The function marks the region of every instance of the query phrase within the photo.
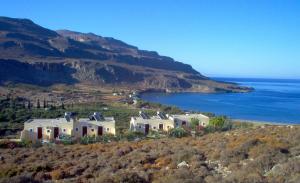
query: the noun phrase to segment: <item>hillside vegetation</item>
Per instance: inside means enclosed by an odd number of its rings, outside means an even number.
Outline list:
[[[300,182],[300,127],[294,126],[260,126],[243,129],[239,129],[227,132],[218,132],[205,135],[201,137],[167,138],[143,140],[139,141],[123,141],[107,143],[101,143],[86,145],[53,145],[40,147],[5,149],[0,149],[0,178],[1,182],[40,182],[44,181],[73,182],[143,182],[170,182],[174,183],[197,182],[213,183],[218,182],[238,182],[249,183],[268,182],[272,183],[283,182]]]

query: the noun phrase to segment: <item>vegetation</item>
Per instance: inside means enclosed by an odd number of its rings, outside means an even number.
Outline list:
[[[199,125],[199,121],[200,123],[199,119],[195,118],[192,118],[191,120],[191,124],[190,125],[193,130],[195,130]]]
[[[76,113],[80,117],[86,117],[92,113],[98,111],[102,113],[106,116],[114,116],[116,121],[116,129],[118,133],[124,134],[127,130],[129,126],[130,117],[138,115],[138,109],[117,103],[106,104],[97,102],[98,103],[80,104],[76,104],[66,105],[62,102],[60,106],[47,106],[46,101],[43,101],[43,105],[40,104],[40,100],[37,100],[37,105],[35,106],[29,101],[23,98],[11,98],[7,97],[0,100],[0,136],[7,136],[11,134],[15,134],[19,131],[23,129],[23,122],[31,118],[57,118],[63,116],[65,111],[71,111]],[[137,107],[148,107],[143,109],[150,115],[155,115],[157,110],[167,113],[172,114],[179,113],[183,113],[179,108],[171,106],[167,106],[159,104],[139,101]],[[17,136],[11,136],[15,138]]]
[[[49,146],[21,148],[20,147],[0,149],[0,182],[52,182],[57,180],[61,182],[153,182],[204,182],[208,183],[219,182],[223,183],[236,182],[280,182],[298,182],[300,178],[300,157],[300,127],[278,126],[256,126],[246,129],[241,128],[224,132],[211,133],[200,137],[167,138],[155,139],[146,139],[139,141],[130,141],[122,140],[109,143],[100,143],[83,145],[77,144],[65,146],[60,144]],[[181,162],[186,162],[188,166],[178,167]]]
[[[187,132],[184,128],[174,128],[170,130],[169,135],[171,137],[181,138],[184,137],[188,136],[189,132],[188,134],[188,130]]]
[[[224,116],[218,116],[210,118],[208,127],[205,128],[206,132],[224,131],[231,130],[233,127],[233,122],[231,120]],[[236,126],[237,128],[239,127],[237,126]]]
[[[163,105],[159,103],[156,103],[140,100],[139,99],[136,105],[137,108],[149,109],[160,110],[162,112],[164,112],[170,114],[181,114],[184,112],[181,110],[177,107],[173,106],[169,106]]]

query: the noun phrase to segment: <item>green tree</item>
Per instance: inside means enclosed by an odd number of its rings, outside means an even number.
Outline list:
[[[224,125],[226,121],[226,117],[222,116],[217,116],[219,117],[214,117],[209,120],[209,125],[210,125],[216,128],[222,128]]]
[[[199,119],[195,118],[192,118],[191,121],[190,125],[192,129],[196,129],[197,127],[198,125],[199,127],[199,121],[200,123]]]

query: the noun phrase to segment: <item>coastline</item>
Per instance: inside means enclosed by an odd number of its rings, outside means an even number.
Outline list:
[[[201,95],[205,93],[196,92],[199,96],[193,92],[179,92],[183,94],[176,94],[169,96],[165,91],[160,93],[166,93],[166,95],[159,96],[158,92],[146,92],[141,94],[141,99],[145,101],[169,105],[175,106],[183,110],[190,110],[202,112],[209,112],[220,115],[225,115],[236,121],[247,122],[257,124],[280,125],[300,125],[300,116],[298,115],[299,111],[300,89],[299,91],[300,81],[298,80],[293,80],[259,79],[257,82],[254,78],[250,80],[235,78],[236,83],[243,86],[245,85],[255,88],[253,92],[247,92],[247,94],[237,93],[233,92],[224,94],[224,92],[210,93],[206,95]],[[148,97],[147,94],[151,94]]]
[[[277,122],[265,121],[252,120],[240,119],[232,119],[233,122],[249,123],[259,126],[266,125],[281,126],[300,126],[300,124],[290,123]]]
[[[230,118],[231,117],[224,115],[227,117],[229,117],[233,122],[248,123],[255,124],[253,125],[259,126],[266,125],[283,126],[300,126],[300,122],[298,123],[283,122],[277,121],[266,121],[254,120],[244,119]],[[171,105],[179,108],[183,111],[188,111],[190,110],[185,110],[178,106],[174,105]],[[147,92],[143,93],[139,93],[141,94],[139,96],[143,94],[150,93],[159,93],[157,92]],[[148,102],[152,102],[151,101],[143,100],[145,99],[140,98],[140,100]],[[204,113],[208,113],[214,114],[215,113],[211,112],[208,111]],[[195,110],[197,111],[192,111],[195,112],[203,113],[203,112]],[[168,105],[167,104],[159,103],[159,101],[158,104],[164,105]],[[167,92],[158,92],[161,93],[169,93]],[[182,92],[185,93],[190,93],[188,92]],[[153,103],[158,103],[156,102]]]

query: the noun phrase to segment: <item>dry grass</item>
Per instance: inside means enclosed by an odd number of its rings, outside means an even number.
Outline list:
[[[265,128],[257,127],[248,130],[242,129],[228,132],[209,134],[199,138],[188,137],[180,139],[176,139],[168,138],[156,140],[145,140],[137,142],[114,142],[106,144],[76,145],[65,146],[61,145],[30,148],[0,149],[0,182],[23,182],[30,181],[34,182],[53,181],[84,182],[299,182],[300,178],[299,172],[300,166],[300,127],[291,128],[287,127],[266,126]],[[185,160],[190,165],[188,167],[177,168],[177,164]]]

